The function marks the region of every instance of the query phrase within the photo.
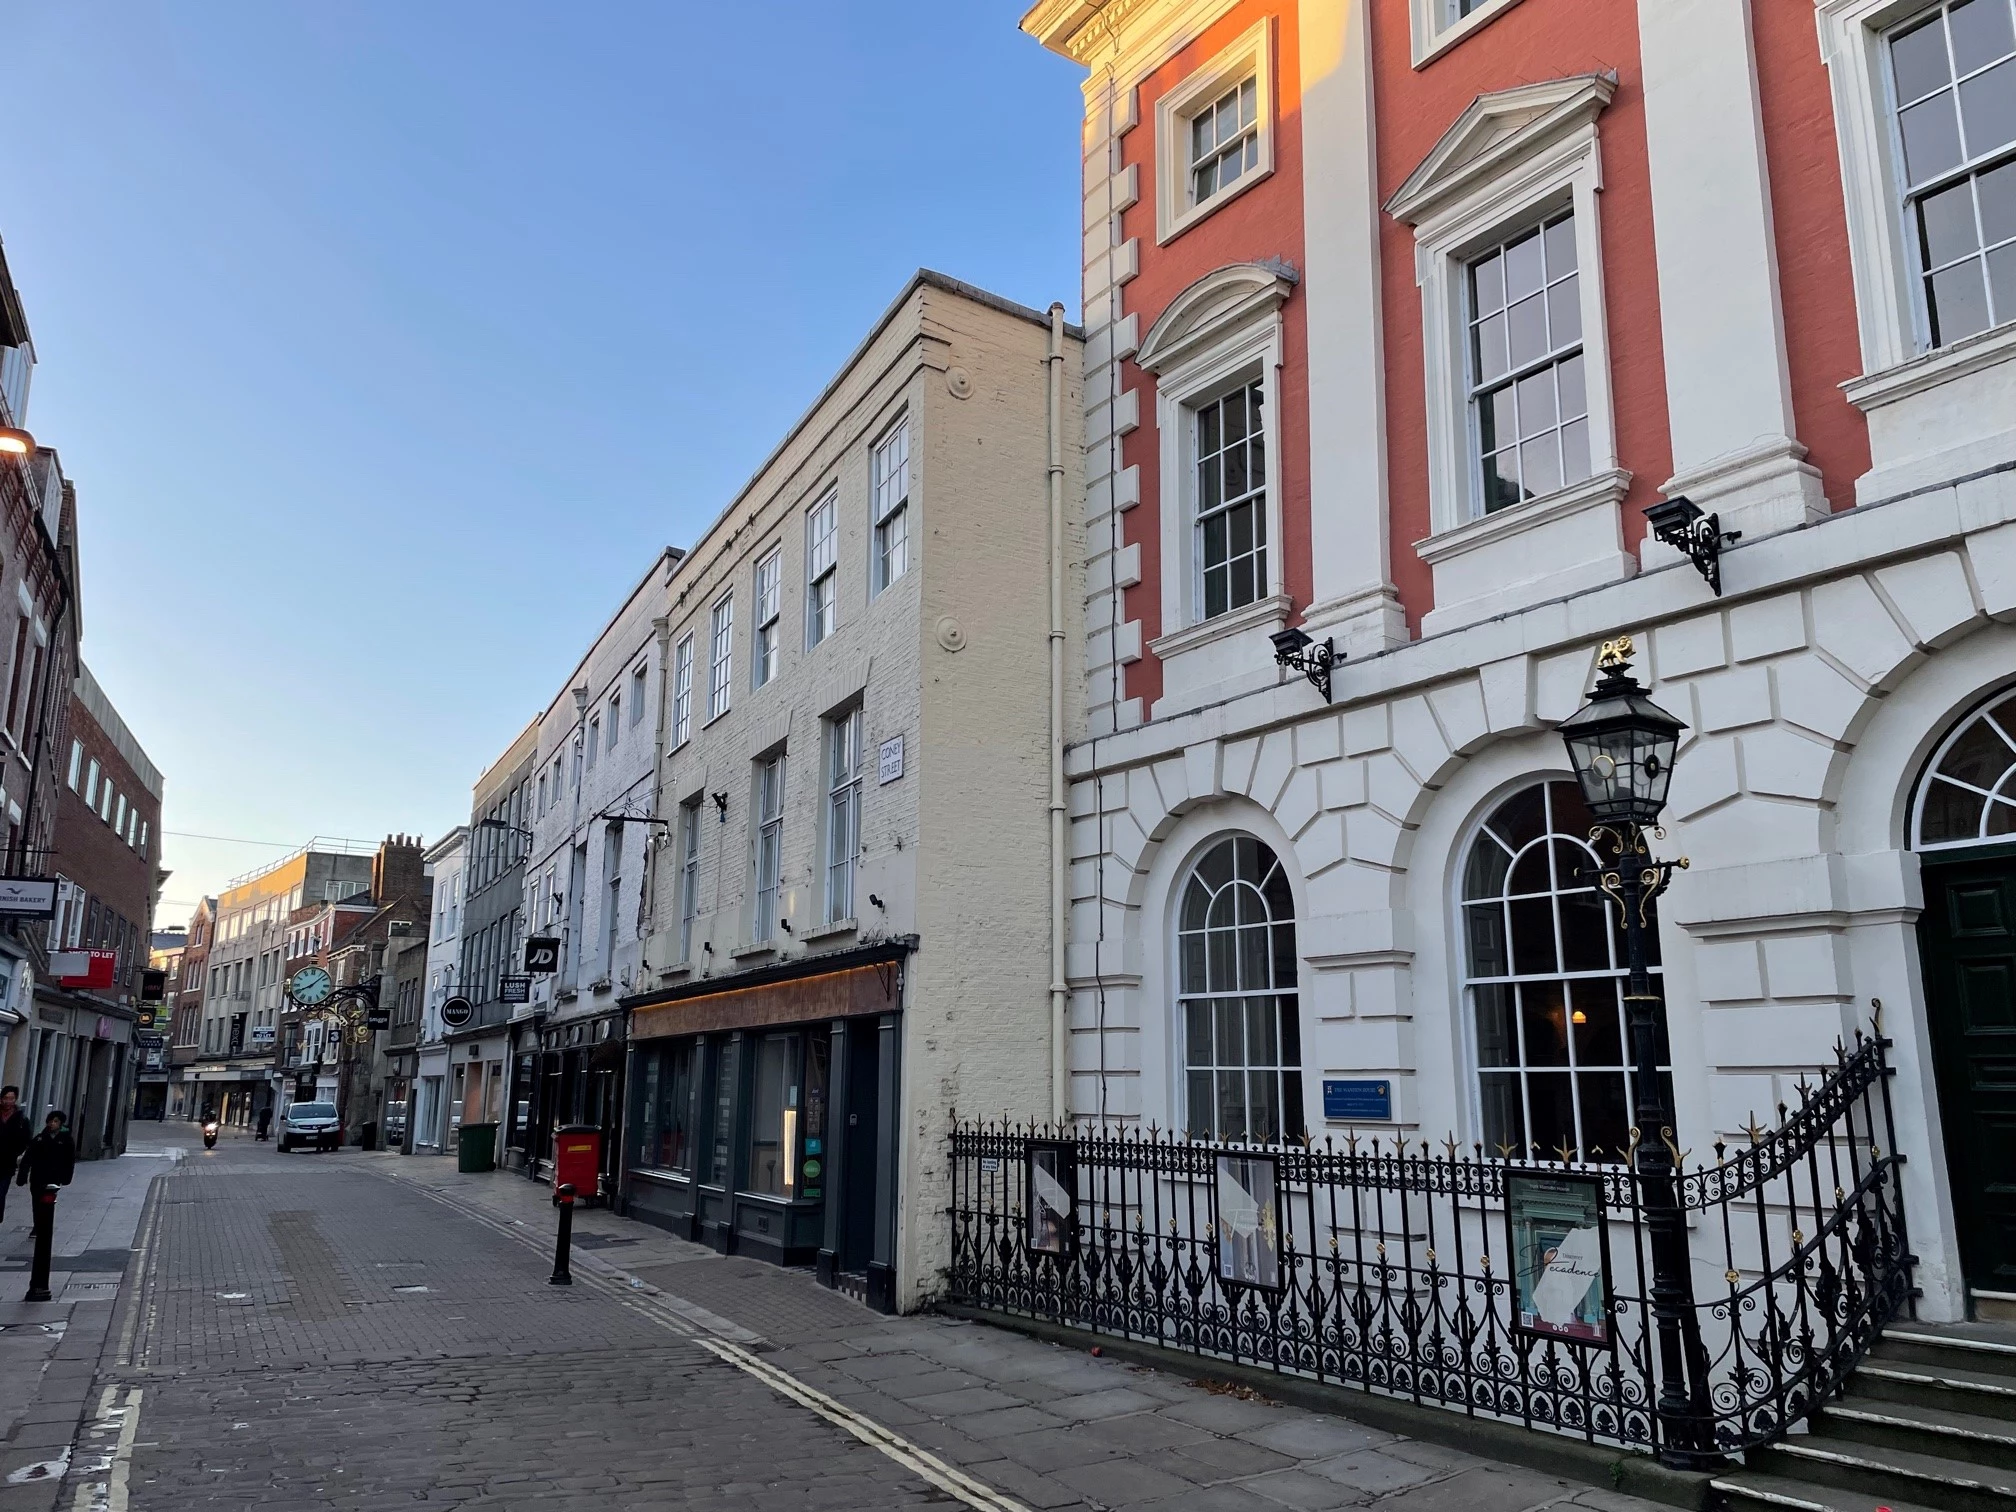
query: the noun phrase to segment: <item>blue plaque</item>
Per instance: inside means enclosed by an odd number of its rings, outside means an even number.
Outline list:
[[[1324,1118],[1329,1121],[1359,1121],[1382,1122],[1392,1120],[1391,1082],[1384,1079],[1335,1080],[1325,1079],[1323,1085]]]

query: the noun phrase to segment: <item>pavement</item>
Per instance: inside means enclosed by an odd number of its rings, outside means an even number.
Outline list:
[[[1270,1400],[953,1318],[880,1316],[796,1273],[708,1250],[598,1209],[578,1214],[573,1287],[549,1286],[554,1215],[545,1189],[510,1174],[460,1175],[448,1159],[350,1153],[285,1155],[232,1133],[211,1153],[171,1124],[151,1158],[80,1169],[72,1212],[92,1243],[123,1236],[133,1254],[114,1306],[98,1295],[44,1305],[68,1313],[0,1447],[0,1509],[386,1508],[390,1506],[883,1512],[930,1504],[1000,1512],[1117,1509],[1238,1512],[1367,1507],[1383,1512],[1650,1512],[1652,1503],[1484,1460]],[[33,1375],[9,1328],[0,1332],[0,1371],[11,1384]],[[156,1177],[143,1222],[119,1234],[148,1178]],[[104,1274],[77,1267],[69,1286],[102,1286]]]

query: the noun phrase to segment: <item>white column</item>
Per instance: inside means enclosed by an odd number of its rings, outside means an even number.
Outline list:
[[[1313,598],[1303,621],[1313,634],[1333,634],[1347,653],[1370,653],[1407,640],[1404,618],[1390,578],[1378,223],[1367,0],[1299,0],[1299,45],[1306,269],[1301,295],[1307,327]]]
[[[1806,522],[1827,512],[1818,474],[1795,438],[1758,85],[1752,48],[1749,0],[1638,0],[1648,152],[1674,474],[1662,491],[1686,496],[1751,537]],[[1647,561],[1671,554],[1648,538]]]

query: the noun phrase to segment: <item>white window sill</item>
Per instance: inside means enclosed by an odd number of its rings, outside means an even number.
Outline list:
[[[1959,378],[2016,359],[2016,322],[1962,339],[1949,346],[1933,350],[1888,368],[1842,384],[1842,391],[1852,404],[1866,412],[1931,390]]]
[[[1945,483],[1958,476],[1984,471],[2016,460],[2016,322],[1984,332],[1841,385],[1845,397],[1868,417],[1872,469],[1856,482],[1857,503],[1865,504]]]
[[[1263,624],[1271,624],[1278,629],[1291,604],[1286,594],[1275,594],[1160,637],[1149,643],[1149,650],[1159,658],[1165,660]]]
[[[1413,67],[1418,70],[1467,39],[1477,31],[1516,6],[1520,0],[1497,0],[1452,23],[1438,25],[1434,17],[1446,13],[1447,0],[1414,0]]]
[[[690,976],[694,968],[692,962],[688,961],[674,964],[660,969],[657,974],[661,981],[667,981],[680,979]]]
[[[1436,608],[1423,617],[1423,635],[1442,632],[1628,577],[1637,563],[1623,548],[1620,505],[1629,490],[1632,474],[1620,469],[1597,474],[1571,487],[1470,521],[1415,543],[1415,551],[1433,572]]]
[[[606,977],[590,982],[588,991],[594,995],[607,994],[612,988],[612,981]]]
[[[1228,613],[1158,638],[1148,647],[1161,662],[1164,679],[1164,696],[1156,701],[1152,713],[1157,719],[1280,682],[1282,675],[1268,638],[1285,625],[1291,602],[1286,594],[1275,594]]]
[[[857,920],[851,917],[822,924],[808,929],[803,932],[802,938],[806,943],[810,943],[845,934],[857,932],[859,926]]]
[[[1157,245],[1167,245],[1196,225],[1208,219],[1252,188],[1272,177],[1275,172],[1270,162],[1244,175],[1229,188],[1220,191],[1203,203],[1194,205],[1174,217],[1170,224],[1158,231]]]
[[[728,952],[730,959],[738,961],[755,959],[776,954],[779,948],[775,942],[766,942],[747,943],[733,948]]]

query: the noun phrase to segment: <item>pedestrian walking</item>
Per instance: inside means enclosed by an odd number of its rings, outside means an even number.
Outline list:
[[[257,1131],[256,1138],[261,1141],[268,1139],[272,1118],[272,1109],[269,1103],[261,1107],[258,1112],[257,1119]]]
[[[13,1182],[17,1166],[33,1137],[33,1128],[27,1117],[19,1108],[17,1086],[0,1087],[0,1221],[4,1221],[6,1190]]]
[[[74,1140],[67,1128],[67,1116],[59,1111],[52,1111],[47,1116],[43,1130],[29,1141],[15,1183],[28,1186],[32,1196],[54,1187],[67,1186],[74,1177],[76,1152]]]

